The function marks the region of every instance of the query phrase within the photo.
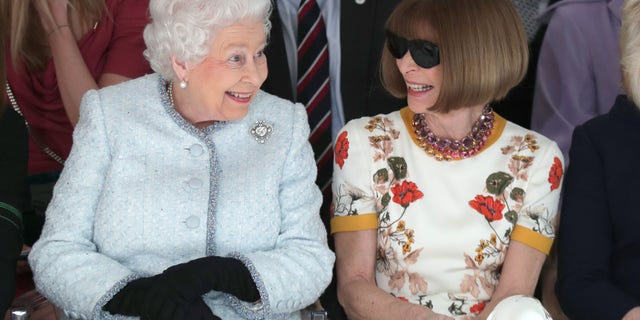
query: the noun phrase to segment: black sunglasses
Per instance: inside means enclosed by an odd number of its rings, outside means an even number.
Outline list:
[[[423,68],[431,68],[438,65],[440,63],[438,46],[431,42],[424,40],[409,40],[399,36],[388,30],[386,30],[387,47],[392,55],[397,59],[401,59],[409,51],[416,64]]]

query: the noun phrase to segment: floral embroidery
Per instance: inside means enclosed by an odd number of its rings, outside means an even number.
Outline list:
[[[399,204],[404,208],[406,208],[413,202],[423,197],[423,193],[418,189],[415,183],[406,181],[403,181],[402,183],[391,188],[394,195],[393,197],[393,201]]]
[[[354,203],[362,199],[367,199],[366,194],[363,190],[359,189],[354,186],[345,183],[339,186],[337,193],[335,197],[334,206],[335,213],[344,216],[352,216],[358,214],[357,210],[353,208]]]
[[[418,301],[417,299],[417,304],[424,306],[430,309],[433,309],[433,304],[432,300],[428,300],[424,299],[428,296],[424,295],[417,295]],[[410,303],[409,299],[403,296],[397,296],[392,293],[390,293],[390,295],[404,302],[408,302]]]
[[[563,167],[561,162],[559,158],[555,156],[554,161],[554,162],[550,169],[549,174],[548,181],[551,185],[550,186],[550,191],[552,191],[559,188],[562,176],[563,176]]]
[[[491,196],[476,195],[474,200],[469,201],[469,205],[481,214],[490,222],[502,219],[503,218],[502,211],[505,207],[505,205]]]
[[[472,306],[471,305],[470,312],[474,314],[478,314],[482,312],[484,309],[486,305],[486,302],[482,301],[484,302],[480,302]]]
[[[375,130],[381,130],[384,134],[369,137],[370,145],[377,151],[374,156],[374,161],[386,159],[393,150],[392,138],[394,140],[398,139],[400,132],[392,128],[393,122],[387,118],[375,117],[370,119],[365,128],[371,132]]]
[[[342,169],[345,161],[349,156],[348,152],[349,148],[349,141],[347,137],[348,133],[345,131],[338,136],[334,148],[334,158],[337,165]]]
[[[481,239],[478,246],[475,251],[476,251],[476,256],[474,259],[478,265],[482,264],[485,258],[493,256],[500,254],[503,250],[502,249],[503,245],[502,242],[498,248],[497,238],[496,234],[491,233],[489,240]]]
[[[485,182],[485,189],[490,195],[477,194],[468,204],[476,211],[485,217],[493,232],[489,234],[489,239],[480,239],[475,249],[475,254],[473,258],[465,252],[464,256],[467,269],[474,271],[470,274],[466,274],[460,285],[461,292],[467,293],[476,298],[480,297],[481,291],[485,292],[487,296],[491,296],[498,283],[499,271],[505,256],[512,228],[506,229],[502,235],[497,232],[493,224],[504,218],[515,227],[520,214],[525,214],[538,224],[533,229],[538,232],[553,235],[553,231],[548,222],[549,218],[548,210],[542,206],[540,207],[522,209],[526,194],[524,189],[513,185],[515,181],[528,181],[528,172],[533,164],[535,158],[534,153],[540,148],[533,134],[528,134],[523,137],[519,136],[511,137],[510,144],[500,149],[502,153],[509,156],[508,172],[497,171],[489,175]],[[486,304],[482,302],[471,306],[469,313],[476,314],[481,312]],[[549,175],[550,183],[553,175],[558,172],[555,163]],[[451,307],[455,307],[455,302],[449,309],[452,314],[456,315],[457,309]],[[557,163],[562,167],[558,159]]]
[[[472,297],[476,298],[480,297],[481,289],[485,292],[487,296],[491,296],[497,285],[499,280],[499,271],[506,253],[506,246],[500,243],[497,247],[499,251],[490,254],[495,257],[494,261],[480,268],[480,264],[475,262],[468,254],[464,253],[466,268],[474,271],[470,274],[466,274],[460,285],[461,292],[465,293],[469,293]]]
[[[393,122],[387,118],[375,117],[370,119],[365,127],[370,132],[381,131],[380,134],[369,136],[370,145],[374,150],[374,154],[373,158],[374,162],[387,160],[388,168],[382,168],[375,173],[373,177],[374,187],[381,197],[376,196],[377,208],[380,213],[390,202],[389,186],[395,184],[406,176],[406,161],[402,158],[389,156],[393,150],[392,140],[398,139],[400,132],[392,128]],[[366,197],[366,193],[354,186],[345,183],[339,186],[335,196],[335,213],[342,216],[349,215],[357,215],[358,213],[354,206],[355,203],[360,200],[370,200],[372,197]],[[348,133],[344,132],[338,137],[336,150],[340,150],[341,156],[336,155],[335,160],[340,166],[340,160],[348,157],[349,142],[347,134]]]
[[[422,198],[424,194],[418,189],[415,183],[406,180],[399,183],[397,183],[389,189],[394,194],[392,200],[393,202],[398,204],[404,209],[397,219],[390,223],[390,214],[387,207],[389,195],[385,194],[382,198],[382,204],[385,208],[379,215],[379,228],[385,228],[394,224],[404,217],[406,211],[410,204]]]
[[[532,229],[536,232],[551,237],[554,235],[554,224],[552,220],[551,215],[549,211],[546,207],[542,206],[538,206],[534,207],[531,207],[524,210],[524,214],[531,218],[536,224]]]
[[[475,190],[467,188],[483,182],[478,175],[463,188],[469,198],[445,198],[440,204],[456,203],[450,208],[440,205],[434,206],[425,202],[440,195],[429,188],[430,177],[441,179],[443,174],[423,168],[432,169],[431,165],[415,168],[419,163],[410,162],[408,156],[412,152],[396,141],[406,132],[395,130],[396,118],[381,116],[366,119],[360,129],[368,156],[368,169],[354,170],[352,166],[344,166],[349,160],[355,130],[341,133],[336,142],[335,152],[336,170],[345,170],[345,174],[368,172],[368,177],[357,176],[353,185],[343,181],[335,187],[335,211],[337,216],[348,216],[369,213],[377,213],[378,231],[375,271],[378,285],[396,299],[436,309],[458,319],[472,320],[482,312],[498,284],[510,237],[520,217],[522,225],[542,234],[553,236],[553,229],[548,221],[556,216],[554,209],[546,209],[546,201],[525,206],[530,180],[543,181],[543,187],[535,190],[547,192],[546,173],[547,168],[551,181],[559,171],[551,164],[540,167],[536,162],[540,147],[534,134],[515,136],[509,135],[497,140],[507,142],[489,151],[498,158],[502,153],[503,161],[487,165],[498,170],[485,172],[485,183]],[[429,282],[427,265],[441,266],[439,261],[427,253],[446,245],[437,229],[428,234],[421,228],[425,223],[437,228],[444,214],[467,226],[465,219],[474,220],[473,225],[485,224],[486,229],[479,228],[464,236],[468,246],[460,252],[456,270],[465,269],[463,273],[456,272],[456,279],[451,278],[458,286],[449,289],[448,296],[442,296],[442,292],[426,292],[440,287]],[[543,168],[541,177],[533,175],[531,168]],[[441,194],[454,190],[455,185],[445,185]],[[556,178],[561,186],[561,174]],[[434,188],[441,186],[434,180]],[[461,206],[467,206],[465,211],[460,211]]]
[[[540,148],[537,144],[537,141],[533,134],[527,134],[523,137],[519,136],[515,136],[511,138],[511,145],[501,148],[503,154],[513,153],[508,166],[512,174],[517,178],[525,181],[528,179],[527,170],[532,164],[534,157],[532,156],[525,156],[518,154],[521,152],[528,149],[532,154]]]
[[[408,254],[411,250],[411,245],[415,242],[414,237],[414,229],[405,229],[405,222],[401,219],[396,226],[396,230],[392,236],[393,238],[397,239],[397,242],[401,243],[403,250],[403,254]]]
[[[392,156],[393,146],[392,142],[398,138],[400,133],[393,128],[393,122],[387,118],[375,117],[370,119],[365,127],[369,132],[377,134],[369,137],[370,146],[374,149],[374,162],[385,161],[387,165],[375,172],[372,178],[374,189],[379,195],[376,202],[379,222],[378,235],[379,242],[378,246],[377,269],[389,277],[388,286],[393,291],[401,291],[408,283],[408,288],[412,294],[426,293],[427,287],[427,282],[421,275],[410,271],[409,266],[416,263],[423,248],[412,249],[415,235],[414,230],[406,227],[406,223],[402,219],[408,207],[414,202],[423,198],[423,193],[414,182],[405,180],[408,174],[408,167],[404,158]],[[392,221],[389,205],[394,203],[403,208],[402,212]],[[402,248],[402,254],[395,250],[398,247]]]
[[[419,257],[423,248],[418,249],[407,254],[403,252],[403,257],[399,257],[395,250],[391,246],[391,242],[409,243],[413,243],[413,230],[406,232],[408,230],[403,230],[404,226],[404,221],[399,221],[395,231],[390,227],[384,229],[379,231],[378,256],[375,269],[389,277],[388,285],[391,290],[400,291],[408,281],[410,291],[414,295],[421,293],[426,293],[428,284],[424,278],[418,273],[409,272],[409,266],[417,263]]]
[[[451,295],[450,294],[449,299],[454,300],[448,308],[449,313],[455,316],[462,316],[468,314],[462,310],[465,305],[467,299],[463,297],[456,297]]]

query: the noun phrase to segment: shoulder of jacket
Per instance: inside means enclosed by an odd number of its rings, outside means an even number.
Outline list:
[[[574,12],[577,14],[576,10],[579,10],[583,8],[587,8],[594,5],[600,5],[605,9],[610,1],[604,0],[562,0],[548,7],[544,10],[540,16],[540,20],[544,23],[548,23],[550,19],[551,19],[555,12],[560,11]]]

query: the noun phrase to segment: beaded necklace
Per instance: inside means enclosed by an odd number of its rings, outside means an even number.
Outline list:
[[[413,121],[414,131],[419,142],[419,146],[430,156],[434,157],[438,161],[445,161],[465,159],[474,155],[483,147],[488,138],[491,134],[495,120],[492,108],[488,105],[484,107],[480,116],[473,125],[471,130],[466,136],[461,139],[449,139],[437,137],[428,126],[425,115],[422,113],[414,115]]]
[[[167,84],[167,91],[171,105],[171,106],[175,108],[173,93],[173,81],[169,81]]]

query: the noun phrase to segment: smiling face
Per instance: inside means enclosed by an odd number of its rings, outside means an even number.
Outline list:
[[[435,105],[439,95],[442,83],[442,67],[439,65],[429,68],[423,68],[416,64],[409,51],[401,58],[396,60],[397,66],[405,82],[407,89],[407,102],[410,109],[415,113],[423,113]]]
[[[266,38],[263,22],[254,20],[247,20],[219,29],[214,36],[210,48],[210,52],[203,62],[191,68],[186,67],[174,61],[174,69],[179,77],[189,82],[186,89],[175,89],[176,103],[176,109],[189,121],[193,123],[214,120],[224,121],[241,119],[247,114],[249,106],[267,76],[267,67],[266,58],[263,51],[266,44]]]

